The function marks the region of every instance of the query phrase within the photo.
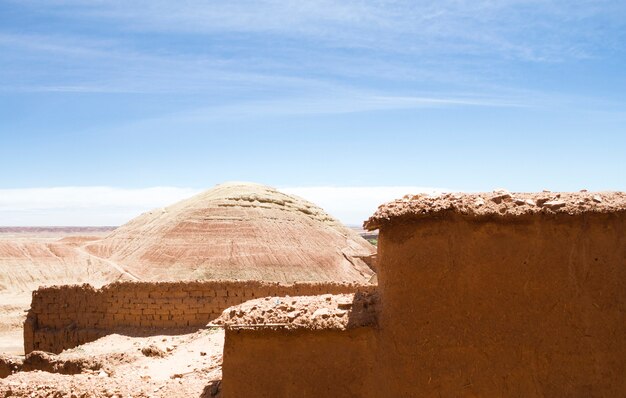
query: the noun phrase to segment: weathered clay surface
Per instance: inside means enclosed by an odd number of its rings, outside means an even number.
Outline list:
[[[371,392],[376,366],[376,309],[378,297],[375,291],[350,294],[256,299],[229,309],[213,323],[225,326],[226,334],[224,350],[223,387],[229,396],[246,397],[362,397]]]
[[[395,222],[393,218],[381,228],[379,243],[380,266],[378,276],[381,305],[379,317],[380,367],[381,385],[389,396],[521,396],[528,397],[621,396],[626,389],[626,325],[624,314],[626,303],[626,214],[621,210],[596,212],[592,209],[584,213],[539,214],[505,218],[469,218],[462,215],[422,219],[416,223]]]
[[[21,358],[15,356],[0,354],[0,379],[5,378],[14,373],[22,369],[22,362]]]
[[[296,329],[333,329],[342,330],[359,327],[376,325],[376,305],[378,301],[378,295],[373,291],[350,294],[289,297],[269,297],[248,301],[240,305],[229,308],[211,324],[224,326],[229,329],[267,328]]]
[[[165,329],[184,329],[204,327],[210,321],[220,316],[225,309],[255,298],[271,296],[275,297],[349,293],[373,290],[374,286],[343,283],[305,283],[283,284],[255,281],[218,281],[197,282],[118,282],[96,289],[89,285],[55,286],[38,289],[33,293],[31,306],[24,327],[24,349],[27,354],[36,349],[55,353],[88,342],[117,331],[127,330],[149,334]]]
[[[241,397],[261,397],[265,398],[288,397],[310,398],[333,397],[357,398],[364,397],[394,397],[386,394],[372,395],[375,389],[377,362],[375,347],[376,335],[373,328],[363,327],[344,330],[330,329],[322,330],[300,329],[291,330],[264,328],[259,330],[245,329],[226,329],[222,383],[224,396]]]
[[[319,396],[364,397],[477,397],[482,396],[553,397],[622,396],[626,388],[626,323],[623,316],[626,303],[626,218],[624,194],[551,194],[510,194],[502,192],[492,194],[446,195],[436,198],[412,198],[383,207],[365,226],[380,228],[378,277],[380,301],[376,327],[350,329],[278,328],[268,324],[250,328],[226,327],[223,388],[225,395],[235,392],[247,397],[288,397],[312,391]],[[356,360],[337,366],[329,358]],[[262,380],[263,389],[251,388],[255,380]],[[234,319],[247,317],[236,313],[228,316]],[[264,364],[266,358],[272,358],[271,367]],[[273,378],[268,374],[275,370],[280,377]],[[367,330],[361,337],[350,333]]]
[[[574,215],[586,213],[605,213],[626,212],[626,192],[589,192],[583,191],[575,193],[552,192],[530,193],[512,193],[505,190],[496,190],[491,193],[477,193],[473,194],[457,193],[448,193],[436,196],[422,195],[406,195],[405,197],[380,206],[375,214],[364,223],[365,229],[374,230],[392,222],[396,223],[402,220],[410,220],[454,214],[472,217],[491,217],[502,218],[538,214],[563,214]]]
[[[353,231],[345,227],[318,207],[302,199],[281,193],[269,187],[246,183],[233,183],[220,185],[196,196],[165,208],[146,213],[119,228],[102,241],[86,246],[90,252],[114,261],[139,279],[154,280],[238,279],[272,281],[288,283],[299,281],[346,281],[367,282],[375,274],[362,258],[375,254],[375,248]]]

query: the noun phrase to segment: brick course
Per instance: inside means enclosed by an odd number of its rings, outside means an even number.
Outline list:
[[[41,350],[56,353],[96,339],[113,332],[128,329],[147,334],[154,333],[162,329],[200,328],[219,316],[225,309],[253,298],[272,296],[293,296],[350,293],[360,290],[371,290],[373,285],[364,285],[333,283],[299,283],[288,285],[255,281],[218,281],[196,282],[118,282],[96,289],[89,285],[56,286],[41,288],[33,292],[31,307],[28,313],[24,329],[24,340],[25,354],[35,350]]]

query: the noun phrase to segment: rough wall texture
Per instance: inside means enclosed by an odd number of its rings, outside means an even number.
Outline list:
[[[228,397],[300,397],[304,398],[335,397],[363,397],[372,396],[372,384],[376,361],[376,354],[373,348],[376,336],[373,328],[360,328],[345,330],[301,330],[267,329],[260,331],[231,329],[227,328],[224,351],[223,375],[223,390]]]
[[[454,396],[593,397],[623,396],[626,389],[626,220],[624,212],[614,213],[548,214],[486,219],[450,215],[410,222],[391,222],[381,227],[379,242],[379,285],[382,307],[379,317],[380,333],[380,386],[387,396]]]
[[[400,213],[373,219],[380,228],[379,245],[378,289],[380,300],[377,327],[345,331],[309,330],[296,338],[269,325],[258,325],[255,329],[237,332],[236,327],[226,333],[223,381],[225,396],[272,397],[308,396],[363,397],[622,397],[626,389],[626,213],[623,205],[586,194],[553,210],[548,207],[510,210],[500,196],[500,207],[483,211],[478,198],[460,196],[459,203],[471,201],[483,214],[441,206],[441,212],[422,212],[419,206]]]
[[[298,296],[349,293],[356,291],[359,286],[353,284],[313,283],[302,283],[287,285],[250,281],[210,281],[202,282],[140,283],[130,282],[115,283],[96,289],[88,285],[48,287],[33,292],[32,303],[24,326],[24,339],[25,353],[40,350],[58,353],[64,349],[88,342],[121,329],[133,329],[137,332],[149,333],[151,329],[202,327],[220,315],[224,309],[254,298],[273,296]]]

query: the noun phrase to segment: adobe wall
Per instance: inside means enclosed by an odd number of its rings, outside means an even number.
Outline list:
[[[254,298],[272,296],[294,296],[348,293],[367,288],[351,284],[307,283],[298,283],[290,285],[252,281],[207,281],[203,282],[162,282],[158,283],[138,282],[115,283],[96,289],[88,285],[76,286],[58,286],[43,288],[34,291],[31,306],[24,326],[24,346],[26,354],[34,350],[41,350],[55,353],[96,339],[117,330],[132,329],[148,334],[152,329],[201,328],[220,315],[224,309]]]
[[[347,330],[286,330],[282,329],[268,330],[232,329],[226,328],[222,387],[225,395],[232,397],[300,397],[304,398],[335,397],[375,397],[372,384],[376,367],[375,336],[374,329],[361,327]]]
[[[473,217],[454,215],[389,222],[381,227],[379,238],[379,266],[378,280],[382,309],[379,315],[380,361],[379,396],[507,396],[540,397],[575,396],[621,396],[626,390],[626,224],[626,212],[616,213],[542,214],[514,217]]]

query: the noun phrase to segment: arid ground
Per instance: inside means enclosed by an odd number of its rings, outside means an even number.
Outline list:
[[[22,371],[0,380],[0,396],[58,397],[65,396],[97,397],[128,396],[216,396],[219,392],[224,334],[222,328],[202,327],[174,333],[165,329],[116,331],[106,336],[55,355],[36,351],[23,358],[23,325],[33,292],[41,286],[83,284],[99,287],[115,281],[185,281],[226,279],[253,280],[287,284],[301,281],[367,283],[374,275],[371,263],[375,248],[359,235],[364,232],[347,228],[312,203],[261,185],[236,183],[221,185],[182,202],[146,213],[117,228],[0,228],[0,356],[0,373],[23,360]]]
[[[128,397],[215,396],[220,389],[216,381],[221,380],[221,362],[224,334],[220,328],[209,328],[178,335],[158,335],[145,337],[128,335],[113,334],[67,351],[58,356],[47,355],[32,357],[30,372],[20,372],[0,380],[0,397],[16,396],[35,397]],[[101,238],[110,232],[109,228],[97,229],[55,228],[51,229],[15,229],[3,228],[0,233],[0,360],[3,354],[16,357],[23,357],[23,323],[30,304],[32,291],[45,281],[55,284],[89,283],[98,286],[121,278],[121,273],[108,261],[88,253],[81,248],[82,244]]]
[[[90,282],[97,287],[120,277],[120,273],[108,265],[106,261],[84,251],[80,246],[85,242],[101,238],[112,230],[111,228],[0,228],[0,353],[23,354],[22,329],[26,311],[30,306],[31,292],[43,284],[66,284]]]

